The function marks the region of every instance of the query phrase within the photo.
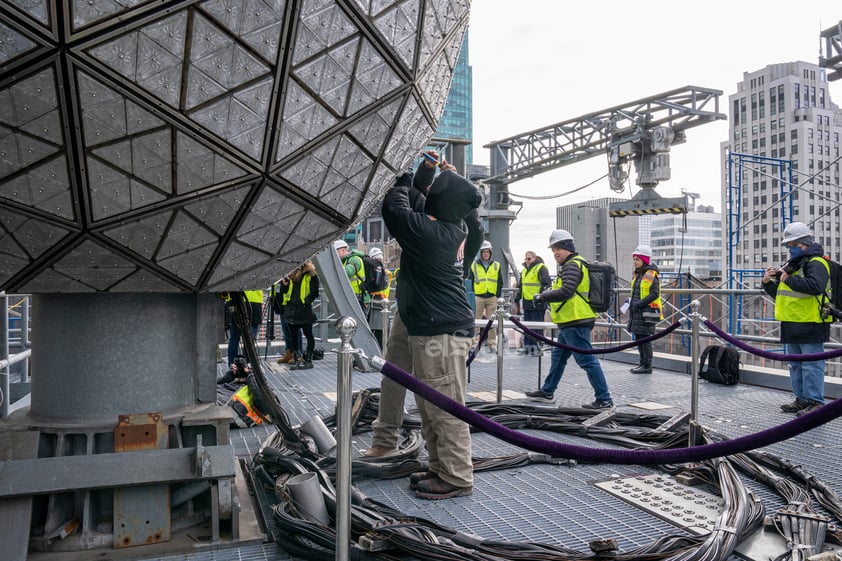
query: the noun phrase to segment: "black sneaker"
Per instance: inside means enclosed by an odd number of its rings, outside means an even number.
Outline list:
[[[816,410],[823,406],[823,404],[815,401],[810,401],[807,406],[802,409],[796,413],[797,418]]]
[[[554,393],[546,393],[542,391],[538,390],[539,391],[531,391],[525,392],[525,395],[533,401],[552,402],[554,401]]]
[[[653,372],[652,371],[651,367],[647,367],[642,365],[640,365],[636,367],[631,369],[630,372],[634,374],[650,374]]]
[[[614,407],[613,401],[607,400],[608,401],[599,400],[595,400],[588,404],[582,404],[581,408],[597,410],[601,409],[610,409]]]
[[[792,413],[796,413],[800,411],[805,409],[810,406],[812,402],[795,399],[793,402],[787,403],[780,406],[780,408],[783,412]]]

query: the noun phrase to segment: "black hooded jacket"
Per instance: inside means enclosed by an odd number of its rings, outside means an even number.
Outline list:
[[[656,323],[645,319],[643,315],[644,310],[649,307],[649,304],[660,297],[660,286],[659,271],[656,264],[650,263],[635,269],[631,287],[629,314],[629,331],[634,334],[643,335],[649,335],[654,334]],[[649,294],[644,298],[640,297],[642,279],[646,272],[651,270],[655,272],[657,281],[652,284]]]
[[[467,336],[473,335],[474,314],[467,300],[463,281],[466,260],[470,262],[473,256],[466,259],[465,246],[468,230],[463,219],[479,206],[481,199],[479,192],[469,181],[450,171],[443,171],[433,183],[425,200],[425,213],[414,209],[410,202],[410,188],[397,184],[388,191],[383,201],[382,214],[388,231],[396,238],[402,249],[400,281],[397,286],[399,311],[409,335],[420,336],[461,333]]]
[[[410,173],[403,174],[396,179],[395,185],[409,187],[414,187],[408,191],[410,206],[415,212],[425,212],[427,190],[435,179],[435,168],[426,166],[422,160],[414,174]],[[479,252],[479,248],[484,238],[484,228],[477,210],[473,209],[465,216],[463,220],[468,232],[465,244],[465,255],[463,271],[463,278],[467,279],[470,275],[471,265]]]

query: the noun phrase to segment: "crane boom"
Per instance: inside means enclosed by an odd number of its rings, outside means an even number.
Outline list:
[[[836,25],[821,32],[820,38],[825,41],[825,54],[820,53],[819,62],[820,67],[827,68],[828,72],[827,77],[828,81],[834,81],[842,79],[842,19]]]
[[[491,177],[487,180],[507,184],[601,154],[606,154],[611,147],[630,142],[639,142],[649,131],[662,126],[670,127],[677,133],[702,124],[727,117],[719,111],[719,97],[723,91],[693,86],[687,86],[618,106],[588,114],[540,129],[490,143],[483,147],[491,149]],[[683,139],[683,135],[677,134],[675,138]]]

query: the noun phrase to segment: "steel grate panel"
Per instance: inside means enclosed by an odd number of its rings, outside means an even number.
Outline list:
[[[595,486],[599,481],[661,476],[654,468],[637,466],[579,464],[575,467],[542,465],[496,471],[476,473],[474,495],[445,501],[426,501],[416,498],[404,479],[384,480],[357,478],[353,483],[364,493],[411,516],[424,516],[456,529],[494,539],[556,543],[587,551],[587,541],[598,538],[615,537],[623,550],[651,542],[655,538],[679,532],[674,525],[649,514]],[[789,400],[789,393],[752,386],[723,387],[703,383],[700,387],[700,417],[704,424],[733,438],[758,431],[794,418],[779,412],[778,404]],[[293,424],[306,421],[314,414],[333,414],[336,379],[336,355],[328,352],[324,360],[316,361],[312,370],[294,372],[272,362],[266,372]],[[689,376],[658,370],[644,388],[640,377],[628,373],[628,365],[601,360],[617,404],[623,411],[644,413],[625,404],[641,401],[657,401],[673,407],[657,412],[669,416],[689,405]],[[770,448],[771,452],[797,461],[812,473],[824,479],[835,490],[842,484],[842,475],[827,460],[829,450],[837,450],[842,421],[838,420]],[[532,389],[537,379],[537,361],[534,357],[506,356],[504,376],[505,389],[517,392]],[[592,392],[582,371],[572,364],[560,386],[556,405],[573,404],[592,399]],[[476,456],[495,457],[517,453],[520,449],[482,433],[472,433],[472,448]],[[496,365],[492,362],[474,362],[468,392],[496,390]],[[231,430],[238,456],[244,457],[256,451],[260,441],[271,432],[266,428]],[[781,499],[770,490],[754,482],[743,481],[771,512],[784,506]],[[609,446],[577,437],[529,430],[524,432],[557,441],[596,447]],[[379,386],[380,374],[352,372],[352,387],[356,390]],[[352,435],[352,455],[368,448],[372,433]],[[265,544],[266,559],[289,559],[275,544]],[[743,413],[739,419],[733,416],[735,399]],[[414,397],[407,395],[406,407],[414,408]],[[183,561],[199,561],[204,558],[189,556]]]

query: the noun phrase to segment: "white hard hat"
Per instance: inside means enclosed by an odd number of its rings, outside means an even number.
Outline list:
[[[782,245],[799,240],[806,237],[811,238],[812,234],[808,226],[801,222],[791,222],[785,229],[783,233]]]
[[[652,256],[652,250],[650,246],[645,244],[641,244],[635,248],[632,254],[635,255],[646,256],[644,257],[651,258]]]
[[[380,248],[374,247],[370,249],[369,253],[369,257],[374,258],[375,258],[383,256],[383,252]]]
[[[565,241],[573,241],[573,236],[566,230],[562,229],[558,229],[553,231],[549,239],[549,247],[551,248],[558,243]]]
[[[343,249],[347,249],[349,248],[348,243],[341,239],[334,242],[333,246],[335,250]]]
[[[493,248],[491,242],[487,240],[483,241],[480,247],[480,251],[485,250],[489,250],[490,252]]]

